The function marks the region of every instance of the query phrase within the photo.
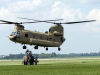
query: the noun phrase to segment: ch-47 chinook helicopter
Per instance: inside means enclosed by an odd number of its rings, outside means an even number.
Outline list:
[[[46,21],[34,20],[35,21],[33,22],[20,22],[22,23],[13,22],[2,20],[0,20],[0,21],[4,23],[0,23],[1,24],[15,24],[14,30],[11,34],[10,36],[9,34],[9,38],[11,41],[19,43],[24,44],[23,49],[24,49],[28,48],[24,45],[27,44],[32,45],[36,45],[34,47],[34,49],[38,49],[38,46],[45,47],[46,47],[46,50],[48,50],[48,47],[58,47],[58,51],[62,50],[60,48],[60,46],[64,43],[65,39],[63,36],[64,36],[63,28],[61,24],[72,24],[79,23],[88,22],[92,22],[96,20],[83,21],[73,22],[58,23],[52,22],[50,21],[56,21],[61,20],[63,19],[58,19],[56,20],[44,20]],[[37,32],[35,31],[25,30],[23,25],[21,24],[30,23],[38,23],[39,22],[43,22],[55,24],[55,25],[50,27],[49,32],[46,31],[45,33]],[[28,18],[20,18],[22,19],[26,19]],[[29,20],[33,20],[34,19],[27,19]]]

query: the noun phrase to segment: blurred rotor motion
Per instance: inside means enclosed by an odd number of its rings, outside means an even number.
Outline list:
[[[95,20],[82,21],[72,22],[59,23],[53,22],[49,22],[51,21],[57,21],[62,20],[64,19],[60,19],[50,20],[44,20],[44,21],[32,19],[25,18],[17,17],[18,18],[23,19],[32,20],[36,22],[23,22],[17,23],[19,22],[14,22],[2,20],[0,20],[1,22],[5,22],[4,23],[0,23],[1,24],[13,24],[17,25],[29,23],[38,23],[43,22],[50,23],[58,25],[65,24],[72,24],[79,23],[90,22],[97,21]]]
[[[71,22],[60,23],[50,22],[47,21],[55,21],[64,20],[62,19],[50,20],[46,20],[44,21],[32,19],[25,18],[17,17],[17,18],[30,20],[36,21],[36,23],[40,22],[44,22],[49,23],[60,25],[63,24],[72,24],[79,23],[90,22],[97,21],[95,20],[91,20],[83,21]],[[30,22],[33,23],[35,22]]]
[[[2,20],[0,20],[2,22],[6,22],[4,23],[0,23],[1,24],[13,24],[17,25],[29,23],[33,23],[46,22],[51,21],[55,21],[64,20],[62,19],[58,19],[54,20],[47,20],[43,21],[37,20],[33,20],[36,22],[23,22],[17,23],[19,22],[14,22]],[[22,19],[28,19],[26,18],[20,18]],[[27,20],[31,20],[33,19],[29,19]],[[17,17],[19,18],[21,17]]]
[[[44,21],[32,19],[25,18],[17,17],[18,18],[22,19],[33,20],[39,22],[44,22],[53,21],[57,21],[62,20],[64,19],[60,19],[50,20],[44,20]]]

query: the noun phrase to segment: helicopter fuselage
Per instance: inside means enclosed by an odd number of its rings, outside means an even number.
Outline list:
[[[46,47],[60,47],[58,46],[62,45],[63,42],[61,40],[61,36],[55,36],[51,34],[38,32],[36,31],[22,30],[17,31],[19,32],[12,32],[12,33],[9,37],[10,40],[14,42],[17,42],[23,44],[36,45]]]

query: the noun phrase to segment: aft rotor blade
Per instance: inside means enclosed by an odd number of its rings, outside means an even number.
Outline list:
[[[50,21],[55,21],[64,20],[62,19],[56,19],[54,20],[46,20],[43,22]]]
[[[91,20],[87,21],[83,21],[73,22],[69,22],[61,23],[49,22],[45,22],[47,23],[58,24],[56,25],[65,24],[70,24],[81,23],[90,22],[97,21],[95,20]]]
[[[17,25],[29,23],[40,23],[38,22],[20,22],[20,23],[7,21],[4,20],[0,20],[2,22],[6,22],[4,23],[0,23],[1,24],[16,24]]]
[[[87,21],[84,21],[72,22],[60,23],[63,24],[72,24],[79,23],[90,22],[97,21],[95,20],[91,20]]]
[[[55,24],[55,22],[47,22],[46,20],[46,23],[50,23]]]

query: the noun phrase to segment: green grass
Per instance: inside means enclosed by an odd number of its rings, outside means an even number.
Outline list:
[[[0,64],[0,75],[100,75],[100,61],[99,59],[91,60],[85,60],[81,59],[83,60],[50,60],[46,61],[48,60],[42,61],[44,60],[39,61],[38,65],[25,65],[25,67],[22,63],[22,61],[1,61]]]

